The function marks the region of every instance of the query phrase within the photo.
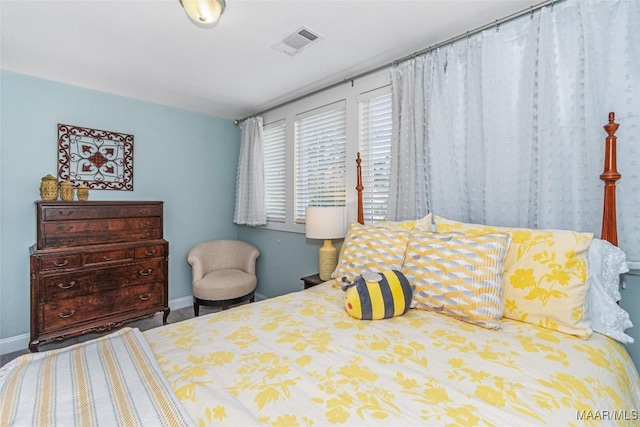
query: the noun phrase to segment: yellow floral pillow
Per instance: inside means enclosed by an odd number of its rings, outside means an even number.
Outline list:
[[[409,235],[409,231],[397,230],[374,226],[367,226],[354,222],[350,227],[341,250],[341,255],[336,269],[331,276],[336,279],[336,286],[341,286],[343,276],[351,283],[355,278],[368,271],[383,271],[391,269],[400,271],[404,258],[404,254]]]
[[[504,233],[510,234],[511,240],[504,266],[503,279],[504,317],[510,318],[588,339],[591,333],[589,321],[585,317],[585,306],[587,274],[586,252],[593,238],[593,234],[561,230],[543,230],[487,226],[457,222],[434,215],[437,232],[462,232],[471,234]]]
[[[477,235],[457,233],[432,233],[415,229],[411,233],[407,247],[402,272],[414,288],[412,307],[435,311],[490,329],[500,329],[503,314],[502,281],[503,264],[509,244],[509,236],[504,234]]]

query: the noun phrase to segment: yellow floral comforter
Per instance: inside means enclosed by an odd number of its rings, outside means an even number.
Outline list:
[[[435,425],[476,426],[577,425],[640,425],[640,379],[627,353],[619,343],[596,333],[587,340],[504,318],[501,331],[486,330],[433,312],[411,310],[403,316],[385,320],[361,321],[348,316],[342,306],[343,292],[327,283],[304,291],[147,331],[145,335],[174,391],[195,422],[201,425],[233,425],[316,426],[329,424],[348,425]]]

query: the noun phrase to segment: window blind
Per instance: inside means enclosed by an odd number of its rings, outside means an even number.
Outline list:
[[[286,218],[286,126],[284,121],[279,121],[265,126],[263,132],[264,152],[265,194],[266,199],[267,219],[270,222],[279,222],[284,223]]]
[[[372,97],[359,101],[359,148],[362,160],[363,200],[363,210],[365,223],[371,223],[386,219],[389,195],[391,152],[392,113],[392,100],[390,92],[385,94]]]
[[[346,197],[345,184],[346,156],[346,110],[344,100],[337,103],[297,116],[294,126],[296,153],[295,206],[295,223],[304,223],[305,215],[305,207],[310,206],[344,206]]]

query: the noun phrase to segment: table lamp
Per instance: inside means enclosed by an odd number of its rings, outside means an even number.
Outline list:
[[[337,266],[338,258],[337,250],[332,244],[332,239],[345,237],[346,233],[345,207],[306,207],[306,237],[312,239],[324,239],[324,243],[319,252],[319,273],[320,279],[325,281],[331,279],[331,275]]]

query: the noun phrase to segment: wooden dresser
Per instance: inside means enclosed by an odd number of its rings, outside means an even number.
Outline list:
[[[52,202],[36,202],[37,214],[37,242],[32,249],[30,257],[31,283],[31,339],[28,348],[34,353],[41,343],[63,339],[88,332],[111,330],[133,320],[152,316],[160,311],[164,312],[163,320],[165,324],[170,310],[168,306],[168,242],[163,239],[163,203],[147,201],[123,202],[78,201],[68,202],[56,201]]]

